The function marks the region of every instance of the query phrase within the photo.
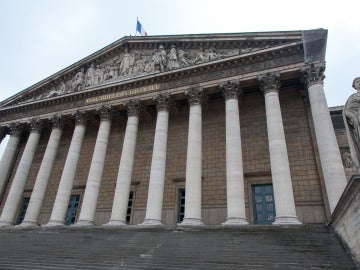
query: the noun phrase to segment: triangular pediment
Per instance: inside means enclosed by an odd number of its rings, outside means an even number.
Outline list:
[[[302,31],[290,31],[286,32],[243,33],[235,34],[180,35],[172,36],[125,37],[42,81],[12,97],[0,103],[0,108],[34,102],[84,91],[111,83],[122,82],[127,80],[164,72],[180,70],[199,65],[209,64],[229,58],[257,52],[301,41],[302,37]]]

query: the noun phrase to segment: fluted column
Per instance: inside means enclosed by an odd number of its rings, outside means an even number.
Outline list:
[[[278,90],[280,87],[280,78],[279,74],[269,74],[259,78],[261,90],[264,92],[267,125],[269,146],[271,170],[275,201],[276,217],[273,224],[278,225],[283,225],[300,224],[296,214],[295,204],[291,176],[286,143],[283,124],[279,99]]]
[[[62,134],[63,122],[62,118],[56,115],[51,118],[52,124],[52,129],[45,153],[38,173],[35,182],[29,203],[24,219],[20,226],[37,226],[39,225],[38,221],[40,213],[48,184],[55,160],[59,145]]]
[[[304,71],[307,86],[308,88],[309,98],[316,137],[324,180],[331,213],[333,212],[347,184],[346,178],[342,161],[333,126],[324,92],[323,83],[325,67],[325,64],[321,63],[316,65],[312,64]]]
[[[132,175],[135,151],[136,141],[138,129],[140,101],[136,100],[131,100],[125,104],[126,109],[128,114],[128,118],[127,123],[123,145],[119,167],[118,175],[116,185],[112,210],[111,217],[107,225],[111,226],[115,226],[126,225],[126,218],[128,203],[129,196],[131,185],[131,179]]]
[[[69,202],[71,195],[75,175],[82,145],[86,129],[87,116],[85,112],[77,111],[74,115],[75,123],[75,127],[72,139],[62,174],[59,185],[53,208],[50,219],[46,226],[60,226],[65,224],[65,220]]]
[[[168,109],[169,103],[169,94],[160,94],[155,97],[158,112],[157,117],[154,141],[153,151],[150,175],[148,196],[147,200],[146,215],[143,225],[162,225],[162,211],[164,190],[165,176],[166,163],[167,143],[168,129],[169,113]]]
[[[0,218],[0,226],[4,226],[13,225],[15,221],[16,215],[21,201],[25,186],[28,175],[30,170],[33,159],[40,138],[41,132],[41,125],[40,121],[34,120],[30,123],[31,131],[16,172],[8,195]]]
[[[193,88],[186,92],[190,106],[189,120],[188,141],[187,151],[186,170],[185,195],[185,215],[183,221],[180,225],[191,226],[196,226],[203,225],[201,215],[201,200],[202,164],[202,109],[201,105],[203,98],[203,93],[201,88]]]
[[[11,172],[11,169],[15,160],[21,136],[21,129],[16,125],[11,125],[9,129],[10,129],[10,137],[2,157],[0,164],[0,200],[1,200],[4,193],[5,187]]]
[[[222,225],[247,225],[248,223],[246,218],[245,201],[244,181],[243,168],[242,151],[240,127],[239,109],[238,100],[238,91],[239,93],[238,85],[234,82],[228,82],[221,85],[225,99],[226,121],[226,172],[227,194],[227,217],[226,222]]]
[[[111,126],[111,122],[112,112],[111,106],[106,106],[104,105],[98,109],[100,116],[100,120],[101,120],[97,137],[95,147],[91,164],[88,177],[81,209],[80,214],[78,221],[75,225],[81,226],[85,226],[94,225],[94,220],[100,187],[104,168],[107,149]]]

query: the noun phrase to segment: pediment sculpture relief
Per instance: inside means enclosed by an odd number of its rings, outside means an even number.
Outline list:
[[[102,84],[107,82],[120,80],[148,74],[173,70],[225,58],[260,49],[261,48],[229,49],[217,50],[214,47],[184,50],[173,45],[166,49],[164,45],[160,44],[156,50],[141,50],[143,51],[134,50],[130,51],[126,46],[121,54],[105,61],[100,63],[93,61],[88,67],[81,67],[71,79],[63,80],[56,85],[47,88],[42,94],[29,98],[25,98],[17,103],[23,103],[41,99],[54,97],[74,92],[82,91],[87,88]]]

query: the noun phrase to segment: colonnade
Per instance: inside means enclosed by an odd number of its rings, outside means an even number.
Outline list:
[[[278,74],[267,74],[258,78],[261,90],[264,94],[269,148],[272,180],[274,192],[276,212],[275,225],[300,224],[296,214],[288,156],[279,98],[280,78]],[[220,85],[225,99],[227,215],[224,225],[248,225],[245,208],[244,176],[243,168],[238,96],[241,92],[237,83],[227,82]],[[321,74],[316,77],[311,69],[317,66],[311,66],[307,71],[309,97],[326,188],[331,212],[333,210],[346,184],[345,176],[323,89]],[[190,105],[185,187],[186,191],[184,221],[178,225],[190,226],[198,226],[203,224],[201,215],[202,167],[202,105],[204,93],[200,87],[190,89],[185,93]],[[157,116],[149,183],[145,220],[142,225],[161,225],[164,193],[170,94],[159,94],[154,97],[157,108]],[[117,226],[126,225],[126,216],[133,169],[135,149],[139,122],[140,100],[130,100],[124,105],[128,115],[111,215],[107,226]],[[100,123],[80,213],[76,226],[93,225],[105,161],[112,119],[112,107],[103,104],[98,110],[100,117]],[[73,116],[75,120],[75,127],[58,188],[50,219],[46,226],[64,225],[67,210],[84,136],[86,131],[87,113],[79,110]],[[60,116],[53,116],[52,121],[52,130],[33,189],[26,214],[21,226],[33,226],[38,225],[39,216],[62,133],[63,121]],[[0,226],[10,226],[14,223],[31,165],[41,133],[41,121],[32,121],[30,134],[23,152],[0,217]],[[0,192],[2,191],[9,176],[13,159],[20,140],[20,132],[15,126],[11,126],[9,140],[0,164]]]

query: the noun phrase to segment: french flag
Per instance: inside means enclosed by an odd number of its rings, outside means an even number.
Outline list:
[[[137,22],[136,31],[138,32],[143,36],[147,36],[147,33],[142,25],[137,18]]]

